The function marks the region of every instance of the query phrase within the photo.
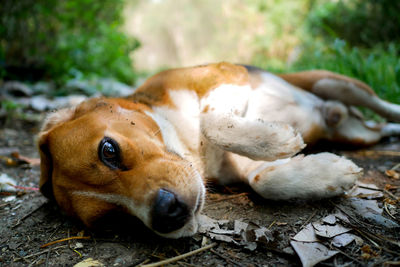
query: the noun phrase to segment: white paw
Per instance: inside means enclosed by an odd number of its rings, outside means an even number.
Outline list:
[[[211,127],[206,129],[203,132],[210,141],[226,150],[234,152],[250,158],[254,160],[272,160],[291,157],[305,147],[303,140],[300,134],[295,131],[290,125],[284,123],[276,122],[248,121],[242,118],[237,118],[230,117],[219,121],[218,127]]]
[[[260,158],[257,160],[266,160],[286,158],[290,157],[294,155],[303,149],[306,145],[303,140],[301,134],[296,132],[292,127],[286,124],[280,123],[270,123],[272,124],[267,126],[274,127],[276,131],[268,137],[270,139],[266,141],[269,143],[264,149],[264,154],[270,156],[269,158]]]
[[[358,178],[362,175],[362,169],[360,168],[351,161],[339,156],[329,153],[322,153],[306,156],[298,156],[289,160],[287,163],[274,166],[269,165],[248,179],[253,189],[265,198],[270,199],[311,198],[324,198],[339,195],[350,189]]]

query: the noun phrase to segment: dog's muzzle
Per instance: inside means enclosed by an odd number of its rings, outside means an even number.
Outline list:
[[[191,211],[188,205],[182,200],[174,193],[168,190],[164,189],[160,189],[157,193],[152,212],[152,229],[160,233],[169,233],[173,231],[177,230],[181,228],[187,223],[191,216]]]

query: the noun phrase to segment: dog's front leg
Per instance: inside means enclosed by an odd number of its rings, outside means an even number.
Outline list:
[[[343,193],[351,188],[355,182],[362,174],[362,169],[349,160],[339,156],[329,153],[320,153],[306,156],[301,155],[287,160],[276,165],[270,163],[262,164],[256,169],[249,173],[247,177],[250,185],[255,191],[265,198],[277,200],[283,199],[300,198],[304,199],[332,197]]]
[[[201,114],[201,129],[202,133],[210,142],[227,151],[233,152],[250,158],[254,160],[273,160],[281,158],[286,158],[292,156],[305,147],[303,140],[300,134],[296,132],[290,125],[279,122],[265,122],[261,120],[251,120],[235,115],[231,113],[225,114],[214,112],[210,112]]]
[[[303,199],[314,199],[332,197],[343,193],[352,187],[357,179],[361,177],[363,170],[350,160],[334,154],[325,152],[323,153],[307,155],[308,156],[300,155],[292,158],[276,160],[271,162],[261,161],[253,161],[245,157],[234,154],[229,154],[228,159],[237,173],[239,178],[250,185],[258,194],[267,199],[280,200],[284,200],[296,198]]]

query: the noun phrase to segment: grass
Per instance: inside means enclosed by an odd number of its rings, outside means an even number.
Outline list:
[[[371,86],[377,93],[382,98],[395,103],[400,103],[400,44],[392,43],[384,46],[382,45],[367,49],[355,47],[351,47],[342,40],[336,39],[332,44],[328,45],[321,42],[310,42],[304,45],[298,59],[290,65],[280,62],[266,62],[264,59],[265,64],[257,64],[264,68],[277,72],[286,72],[317,69],[325,69],[362,80]]]
[[[391,43],[385,47],[379,46],[369,49],[365,49],[354,47],[349,47],[343,40],[336,40],[332,45],[325,47],[311,47],[305,50],[301,58],[288,68],[293,71],[309,69],[325,69],[337,72],[342,74],[360,79],[370,85],[377,93],[381,97],[395,103],[400,103],[400,44]]]

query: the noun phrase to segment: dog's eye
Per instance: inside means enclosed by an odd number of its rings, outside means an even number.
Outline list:
[[[112,169],[116,169],[120,168],[121,161],[120,154],[120,150],[117,142],[110,138],[106,137],[101,140],[101,141],[99,145],[98,154],[99,154],[99,158],[104,164]]]

